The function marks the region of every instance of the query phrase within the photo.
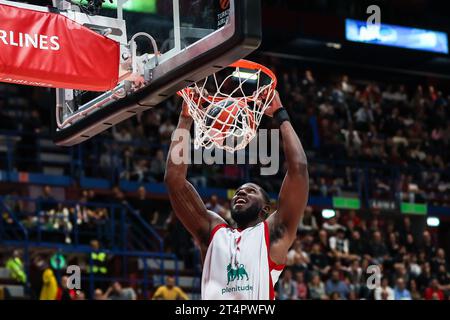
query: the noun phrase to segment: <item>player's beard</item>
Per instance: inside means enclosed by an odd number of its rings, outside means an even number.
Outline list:
[[[262,209],[261,205],[257,203],[255,203],[246,209],[241,210],[239,209],[231,209],[231,216],[238,226],[245,225],[246,225],[251,222],[257,220]]]

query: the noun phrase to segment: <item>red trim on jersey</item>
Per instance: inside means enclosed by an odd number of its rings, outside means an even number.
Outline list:
[[[226,224],[219,224],[215,226],[211,232],[210,238],[209,239],[209,243],[207,244],[210,244],[215,234],[218,230],[222,228],[225,228],[230,227]]]
[[[275,298],[274,286],[272,281],[271,272],[272,270],[276,270],[279,271],[283,270],[285,266],[284,264],[280,265],[277,264],[271,259],[270,254],[270,237],[268,225],[267,221],[264,221],[264,225],[265,241],[267,249],[268,260],[269,270],[269,286],[270,284],[269,292],[269,296],[270,300],[274,300]]]

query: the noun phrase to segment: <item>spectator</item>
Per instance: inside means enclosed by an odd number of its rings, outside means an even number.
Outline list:
[[[94,291],[94,300],[107,300],[107,298],[103,292],[102,289],[98,288]]]
[[[46,266],[48,267],[44,270],[42,277],[42,283],[43,283],[40,295],[40,300],[56,300],[57,296],[58,286],[56,278],[53,271],[50,267]]]
[[[285,269],[282,277],[278,282],[277,284],[278,288],[277,292],[278,294],[278,300],[295,300],[297,295],[297,290],[296,283],[292,278],[292,271],[289,269]]]
[[[437,273],[438,273],[441,265],[442,267],[443,265],[444,269],[449,269],[448,266],[445,255],[445,251],[441,248],[439,248],[436,253],[436,255],[432,260],[431,264],[432,268],[432,272]]]
[[[297,288],[297,295],[296,299],[301,300],[306,300],[308,297],[308,287],[305,281],[304,274],[304,272],[296,272],[295,275],[296,284]]]
[[[425,230],[423,233],[423,239],[422,237],[423,243],[421,250],[423,250],[426,254],[426,256],[428,260],[435,256],[437,251],[432,241],[432,239],[429,231]]]
[[[130,288],[123,288],[123,287],[120,282],[116,281],[112,283],[112,284],[108,289],[105,294],[106,298],[110,300],[136,300],[137,296],[133,288],[129,287]]]
[[[64,301],[70,300],[74,300],[77,294],[75,290],[73,289],[69,289],[67,285],[68,283],[68,277],[66,276],[62,276],[56,297],[56,300],[66,300]]]
[[[394,290],[389,286],[389,282],[387,278],[385,277],[384,277],[381,282],[381,286],[376,288],[374,292],[374,299],[377,300],[393,300],[395,299]]]
[[[349,250],[349,243],[348,239],[345,238],[345,231],[343,228],[339,228],[341,229],[338,229],[335,236],[330,237],[329,242],[329,246],[332,252],[333,256],[337,259],[341,258],[345,259],[348,258]]]
[[[153,204],[151,200],[147,198],[145,186],[140,186],[138,189],[138,198],[131,201],[133,207],[140,215],[145,221],[153,225],[156,225],[158,221],[159,217],[159,215],[158,211],[151,211]]]
[[[394,290],[394,299],[397,300],[412,300],[411,294],[409,290],[406,289],[405,282],[403,278],[398,278],[397,281],[396,286]]]
[[[308,286],[309,294],[310,298],[313,300],[324,300],[328,299],[327,294],[326,296],[325,286],[323,282],[321,280],[319,275],[318,274],[314,274],[311,281]]]
[[[444,292],[440,289],[440,285],[437,279],[435,278],[433,278],[430,283],[429,287],[427,288],[426,289],[424,295],[425,300],[444,300]]]
[[[159,183],[163,181],[165,171],[166,161],[164,154],[162,150],[158,150],[155,156],[152,160],[150,164],[149,174],[155,181]]]
[[[326,293],[331,296],[333,293],[337,293],[341,299],[347,299],[349,295],[349,291],[350,291],[348,286],[344,281],[340,280],[340,274],[339,270],[334,269],[331,273],[331,277],[326,283]]]
[[[338,229],[343,229],[344,227],[337,222],[337,220],[336,216],[325,221],[327,222],[323,223],[322,227],[328,234],[333,235],[337,232]]]
[[[301,241],[298,239],[294,241],[294,243],[292,247],[289,251],[287,255],[287,260],[286,264],[287,266],[291,266],[295,265],[298,267],[302,266],[301,267],[301,271],[302,270],[306,269],[309,262],[309,258],[307,253],[306,252],[302,250],[302,245]]]
[[[38,198],[39,202],[40,210],[45,211],[43,212],[48,212],[53,209],[56,209],[58,204],[56,200],[52,194],[52,188],[48,185],[46,185],[43,190],[43,194]]]
[[[313,211],[311,206],[307,206],[305,210],[304,214],[300,222],[298,230],[301,232],[314,232],[318,230],[317,222],[315,216],[313,215]]]
[[[24,266],[22,258],[22,252],[19,250],[14,250],[11,257],[6,261],[6,268],[10,273],[11,277],[17,282],[22,284],[26,284],[27,282],[27,277]]]
[[[170,276],[169,276],[167,277],[166,278],[166,284],[162,286],[159,287],[154,294],[152,299],[155,300],[189,300],[188,296],[186,295],[182,289],[175,285],[175,278]]]
[[[320,244],[316,243],[312,244],[312,249],[310,255],[310,267],[312,271],[317,272],[321,275],[325,275],[329,273],[330,268],[328,256],[321,251],[321,249]]]
[[[418,289],[416,280],[412,279],[410,281],[410,291],[412,300],[422,300],[422,295],[420,291]]]
[[[206,207],[207,209],[217,213],[221,216],[225,216],[225,209],[219,202],[217,195],[215,195],[215,194],[211,196],[209,201],[206,203]]]
[[[373,234],[373,239],[370,245],[369,246],[369,251],[376,264],[381,264],[388,256],[388,252],[382,238],[381,232],[377,231],[376,230]]]

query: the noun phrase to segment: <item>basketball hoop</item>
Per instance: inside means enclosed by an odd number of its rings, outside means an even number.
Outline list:
[[[263,115],[274,97],[273,93],[277,84],[276,76],[271,70],[264,66],[248,60],[239,60],[222,71],[216,73],[197,83],[178,92],[187,104],[189,113],[195,123],[195,135],[194,144],[196,148],[203,147],[210,148],[214,146],[232,152],[245,148],[255,136]],[[263,92],[265,93],[264,97],[271,97],[263,100]]]

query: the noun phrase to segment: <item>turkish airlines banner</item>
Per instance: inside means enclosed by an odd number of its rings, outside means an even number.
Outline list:
[[[28,85],[94,91],[107,91],[114,88],[118,82],[120,49],[118,43],[99,34],[73,21],[62,15],[19,8],[6,5],[0,5],[0,81],[5,82]]]

